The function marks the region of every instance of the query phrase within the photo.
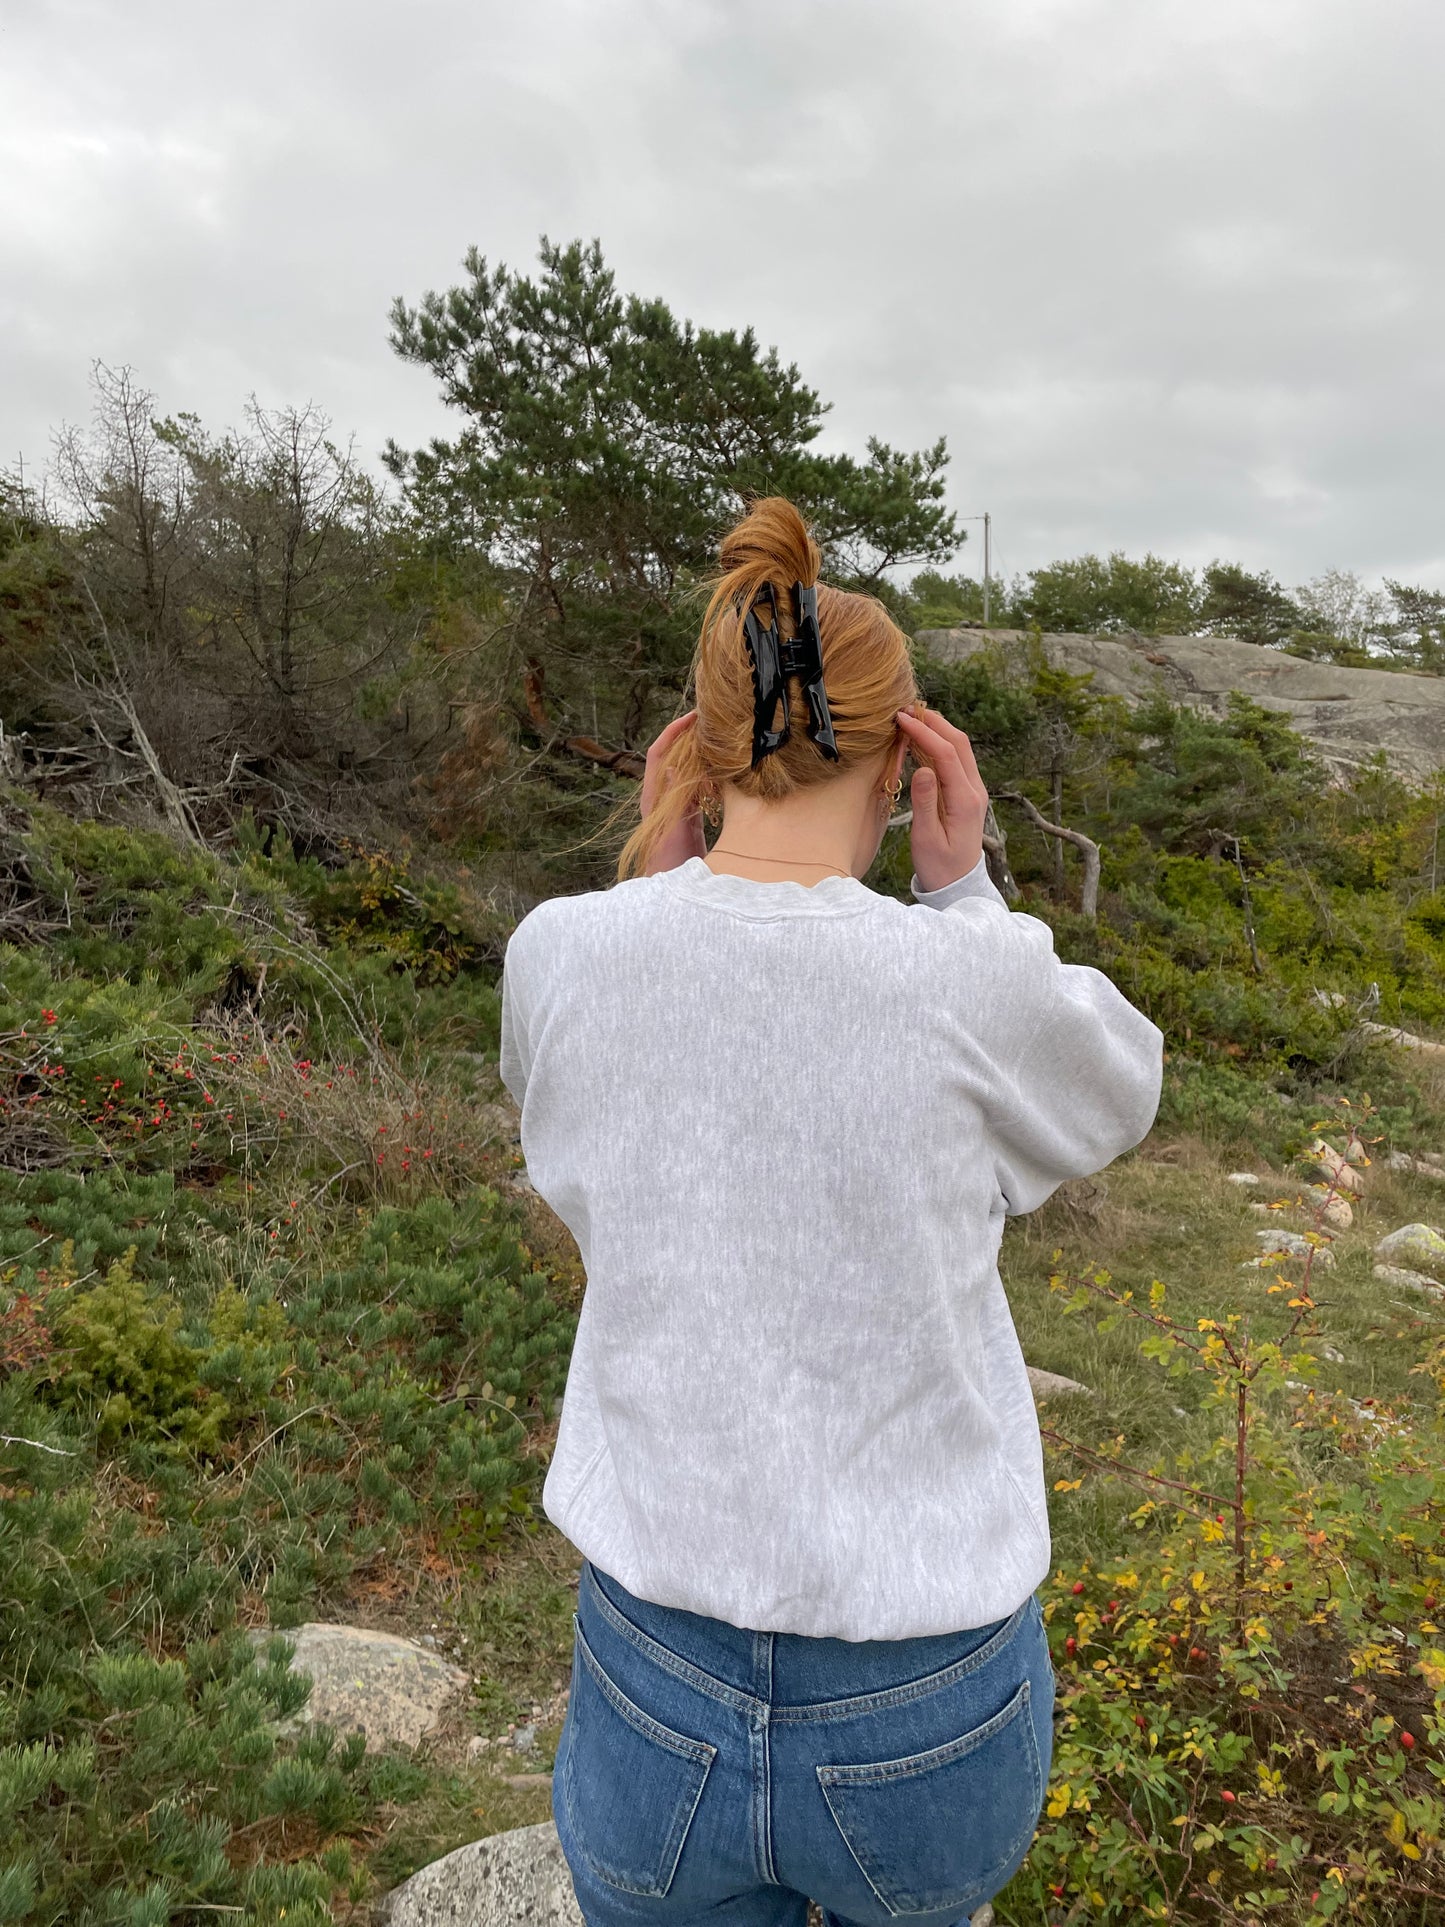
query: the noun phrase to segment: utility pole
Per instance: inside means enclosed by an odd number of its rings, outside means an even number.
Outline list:
[[[982,521],[984,528],[983,614],[984,627],[989,627],[991,611],[991,513],[985,512],[981,514],[961,517],[962,521]]]

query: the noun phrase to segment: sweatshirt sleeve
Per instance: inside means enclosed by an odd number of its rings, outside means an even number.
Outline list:
[[[517,943],[515,930],[504,955],[501,989],[499,1072],[503,1082],[520,1109],[523,1103],[531,1062],[531,1054],[524,1015],[522,946]]]
[[[910,882],[911,893],[917,902],[937,909],[946,909],[956,902],[975,900],[981,898],[992,901],[1007,910],[1007,903],[988,874],[986,856],[981,856],[973,869],[962,877],[931,891],[921,888],[916,872],[912,876]]]
[[[1036,1015],[1026,1018],[1033,1030],[1013,1064],[1001,1063],[1000,1102],[990,1118],[997,1178],[1009,1216],[1037,1209],[1065,1179],[1097,1173],[1147,1136],[1157,1111],[1162,1085],[1163,1033],[1101,972],[1089,966],[1061,963],[1048,941],[1048,965]]]

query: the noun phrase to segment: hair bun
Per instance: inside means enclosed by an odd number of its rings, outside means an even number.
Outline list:
[[[765,582],[771,582],[784,598],[795,582],[807,587],[817,582],[822,554],[796,506],[784,497],[770,496],[754,500],[740,521],[723,538],[718,554],[725,576],[745,592],[749,584],[755,596]]]

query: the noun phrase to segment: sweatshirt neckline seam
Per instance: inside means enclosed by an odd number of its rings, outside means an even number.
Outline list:
[[[763,921],[859,915],[873,908],[877,895],[857,878],[829,878],[826,883],[845,885],[845,895],[830,888],[824,896],[813,895],[825,885],[804,885],[792,879],[767,882],[708,870],[702,857],[693,857],[670,870],[659,873],[666,886],[680,892],[701,906],[750,920]],[[739,893],[783,891],[802,893],[765,903]],[[691,867],[698,864],[706,875]]]

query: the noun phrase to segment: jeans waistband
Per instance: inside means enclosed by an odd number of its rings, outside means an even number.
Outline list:
[[[1031,1594],[1007,1618],[983,1627],[914,1639],[860,1642],[749,1630],[685,1610],[643,1601],[584,1559],[579,1582],[579,1605],[657,1666],[710,1697],[750,1714],[766,1708],[773,1719],[836,1719],[879,1710],[936,1691],[988,1663],[1015,1636],[1036,1602]]]

